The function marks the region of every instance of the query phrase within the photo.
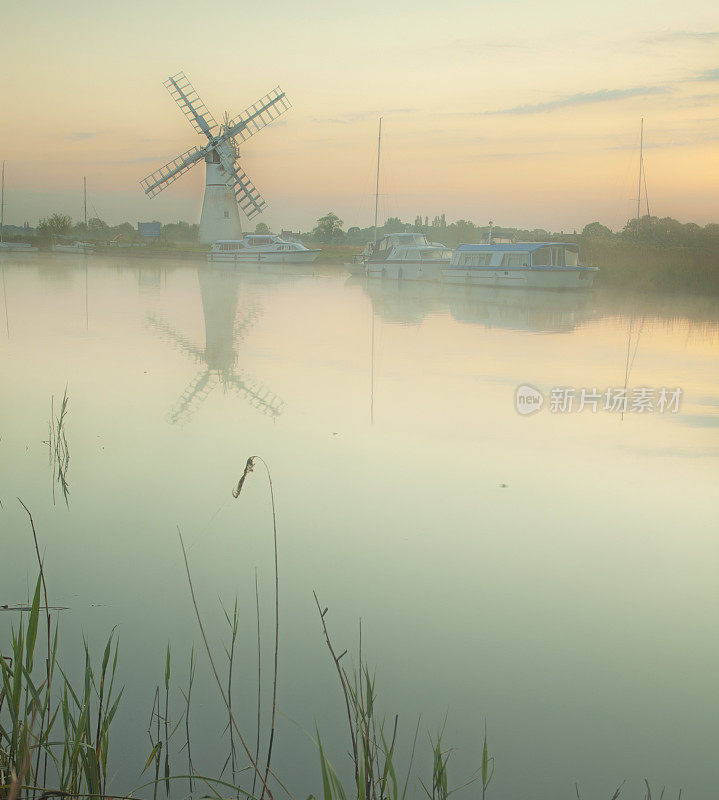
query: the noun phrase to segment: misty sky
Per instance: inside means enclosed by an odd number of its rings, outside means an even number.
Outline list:
[[[651,213],[704,223],[719,220],[719,23],[715,0],[645,3],[634,0],[518,2],[294,2],[232,3],[221,0],[127,0],[121,2],[2,0],[0,157],[6,160],[6,223],[16,224],[58,211],[82,217],[82,177],[88,176],[90,214],[114,224],[126,220],[198,221],[204,180],[202,163],[154,199],[146,199],[137,181],[200,140],[162,86],[165,77],[183,69],[218,120],[226,109],[233,117],[279,83],[295,107],[243,146],[241,163],[270,206],[261,218],[273,228],[310,229],[318,216],[333,209],[350,225],[370,225],[373,216],[378,116],[384,117],[380,217],[444,214],[477,222],[570,231],[596,219],[616,229],[635,213],[640,118],[644,116],[647,183]]]

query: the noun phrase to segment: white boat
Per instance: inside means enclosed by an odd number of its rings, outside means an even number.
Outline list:
[[[492,244],[462,244],[454,251],[450,263],[442,267],[441,274],[443,282],[473,285],[560,289],[587,289],[592,287],[598,268],[583,266],[579,263],[579,245],[556,242],[540,242],[536,243]]]
[[[7,252],[11,252],[15,253],[19,252],[24,253],[37,252],[38,248],[27,243],[21,242],[8,242],[0,241],[0,253]]]
[[[415,280],[439,280],[441,276],[441,268],[449,264],[452,254],[450,249],[441,244],[430,242],[423,233],[396,233],[383,236],[365,257],[361,260],[368,277]]]
[[[417,280],[439,280],[442,266],[450,262],[451,250],[441,244],[429,242],[425,234],[408,232],[388,234],[377,241],[377,232],[382,118],[379,123],[374,228],[374,241],[367,243],[362,253],[354,256],[352,262],[344,264],[348,271],[354,275],[362,274],[374,278],[381,278]]]
[[[238,240],[220,240],[215,242],[208,253],[207,258],[209,262],[260,263],[272,263],[276,264],[295,263],[310,263],[314,261],[322,250],[318,249],[308,249],[299,242],[287,241],[275,235],[269,235],[249,234]]]
[[[78,253],[87,255],[95,253],[95,246],[93,243],[77,240],[69,242],[54,242],[51,247],[51,251],[54,253],[65,253],[78,254]]]

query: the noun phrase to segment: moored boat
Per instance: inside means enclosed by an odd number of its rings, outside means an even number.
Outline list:
[[[369,277],[414,280],[439,280],[442,266],[449,264],[452,251],[441,244],[429,242],[426,236],[420,233],[397,233],[383,236],[363,259],[364,270]]]
[[[78,240],[70,241],[65,240],[61,241],[53,242],[50,250],[54,253],[59,253],[82,254],[89,255],[95,253],[95,245],[92,243]]]
[[[448,283],[494,286],[517,286],[529,288],[570,289],[591,288],[598,268],[584,266],[579,263],[579,245],[557,242],[530,243],[462,244],[454,251],[450,263],[441,268],[442,280]]]
[[[37,252],[38,248],[27,243],[23,242],[8,242],[0,241],[0,253],[6,252],[21,253],[26,253]]]
[[[209,262],[258,263],[264,262],[276,264],[293,263],[310,263],[314,261],[322,250],[318,249],[308,249],[299,242],[287,241],[275,235],[255,235],[249,234],[238,240],[220,240],[215,242],[208,253],[207,258]]]

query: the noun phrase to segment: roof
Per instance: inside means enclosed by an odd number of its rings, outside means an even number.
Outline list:
[[[578,244],[563,242],[527,242],[523,243],[503,244],[460,244],[456,249],[460,251],[501,252],[532,252],[542,247],[551,246],[578,247]]]

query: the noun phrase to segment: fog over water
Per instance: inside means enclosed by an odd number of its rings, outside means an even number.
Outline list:
[[[62,658],[70,671],[81,666],[83,633],[98,659],[113,625],[120,638],[119,681],[126,686],[110,748],[116,772],[110,791],[122,793],[137,785],[151,747],[146,733],[155,687],[163,681],[167,642],[172,644],[174,722],[180,717],[191,645],[199,659],[193,699],[193,761],[203,772],[218,774],[227,756],[226,721],[194,620],[176,530],[182,530],[203,615],[221,668],[229,630],[222,611],[239,598],[240,626],[235,688],[238,718],[254,742],[256,650],[254,575],[260,583],[264,666],[272,656],[273,573],[269,492],[261,469],[250,475],[238,501],[231,494],[250,454],[262,455],[271,470],[277,509],[280,562],[280,677],[275,769],[298,799],[321,792],[319,761],[313,742],[315,721],[338,772],[348,772],[344,707],[311,592],[317,591],[337,646],[355,660],[361,617],[363,654],[376,669],[380,712],[400,718],[399,765],[405,770],[418,713],[422,715],[415,767],[425,781],[432,775],[429,742],[447,714],[445,743],[454,745],[449,784],[458,786],[478,767],[485,719],[497,770],[488,796],[498,800],[571,798],[577,781],[585,798],[607,798],[626,777],[625,797],[641,797],[643,777],[691,800],[717,795],[718,643],[719,311],[711,299],[500,290],[350,279],[340,266],[229,271],[193,262],[50,255],[2,258],[3,316],[0,329],[0,605],[25,602],[35,580],[35,555],[22,499],[33,513],[44,556],[51,605],[69,607],[61,614]],[[46,445],[51,395],[56,402],[68,386],[69,504],[52,501],[52,471]],[[654,389],[652,412],[576,411],[581,388],[605,390]],[[523,417],[515,409],[515,390],[526,383],[545,397],[541,411]],[[573,411],[552,410],[552,389],[576,389]],[[678,411],[657,408],[660,389],[682,389]],[[0,609],[0,642],[18,617]],[[186,754],[173,751],[173,773],[185,774]],[[415,799],[424,794],[413,776],[407,793]],[[457,797],[478,797],[476,784]]]

